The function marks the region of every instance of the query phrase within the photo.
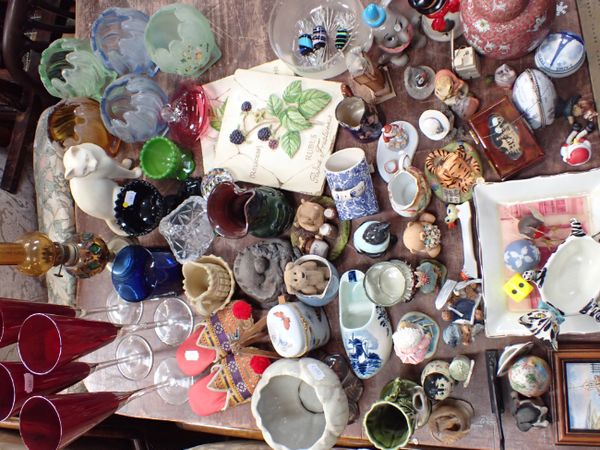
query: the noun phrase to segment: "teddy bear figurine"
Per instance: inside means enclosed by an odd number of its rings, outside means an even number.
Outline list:
[[[437,257],[441,251],[441,233],[438,227],[434,224],[436,219],[434,215],[430,213],[422,213],[417,221],[410,222],[407,226],[403,234],[403,242],[405,246],[411,253],[431,258]]]
[[[299,264],[291,262],[286,265],[284,273],[284,280],[287,292],[292,295],[300,293],[308,295],[317,295],[323,293],[327,286],[330,276],[330,272],[328,268],[320,265],[315,261],[306,261]]]

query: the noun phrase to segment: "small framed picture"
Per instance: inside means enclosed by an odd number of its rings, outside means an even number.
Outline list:
[[[600,348],[576,346],[562,348],[558,351],[553,353],[553,373],[555,389],[554,396],[557,433],[556,438],[556,444],[563,445],[583,445],[587,446],[600,445]]]

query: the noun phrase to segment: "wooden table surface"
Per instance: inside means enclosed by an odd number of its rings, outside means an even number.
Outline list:
[[[230,75],[238,68],[249,68],[276,58],[268,43],[267,26],[272,0],[186,0],[204,13],[210,21],[223,56],[199,81],[208,82]],[[453,350],[441,340],[435,357],[448,360],[458,353],[465,353],[476,361],[474,376],[468,389],[457,387],[453,395],[471,402],[475,410],[471,434],[454,444],[453,448],[499,449],[496,421],[491,413],[483,351],[490,348],[501,348],[507,344],[527,340],[523,338],[488,339],[481,334],[472,345]],[[180,407],[165,405],[155,393],[130,403],[119,412],[132,416],[176,421],[210,432],[260,438],[248,404],[208,417],[196,417],[187,404]],[[542,162],[520,173],[517,178],[554,174],[572,170],[586,170],[600,165],[600,154],[596,152],[589,163],[580,168],[570,168],[561,161],[559,149],[569,130],[566,119],[559,119],[553,126],[535,132],[536,138],[547,154]],[[103,9],[113,6],[136,8],[151,14],[168,2],[164,0],[89,0],[77,2],[76,24],[78,37],[88,38],[92,22]],[[391,69],[397,97],[384,103],[382,107],[388,120],[406,120],[416,125],[422,111],[441,106],[433,96],[421,103],[410,99],[404,91],[401,69]],[[404,365],[393,355],[376,377],[366,381],[360,408],[363,413],[377,397],[382,386],[391,379],[399,376],[418,380],[423,365]],[[553,426],[524,433],[519,431],[509,413],[505,413],[503,420],[507,449],[545,449],[553,447],[555,431]],[[460,227],[449,230],[441,224],[443,251],[439,259],[447,265],[449,278],[458,279],[462,261]],[[78,303],[83,307],[103,304],[112,288],[109,273],[105,272],[93,279],[81,281],[78,287]],[[92,375],[86,382],[90,390],[125,390],[151,384],[151,376],[138,383],[123,380],[114,367]],[[425,64],[437,70],[450,67],[449,45],[430,42],[424,50],[410,52],[410,65]],[[587,64],[571,77],[555,81],[558,93],[563,98],[578,93],[591,98],[591,88],[588,69]],[[430,314],[443,324],[433,304],[435,295],[417,294],[412,302],[388,308],[394,326],[405,312],[416,310]],[[392,232],[400,235],[408,221],[392,212],[386,193],[386,186],[378,175],[373,175],[382,212],[373,218],[392,222]],[[253,236],[239,240],[216,239],[211,250],[231,263],[239,249],[257,240]],[[483,77],[470,83],[472,92],[482,100],[482,109],[504,95],[505,91],[493,85],[486,85]],[[340,273],[351,268],[365,270],[374,262],[348,247],[336,265]],[[567,14],[557,17],[552,29],[580,32],[575,0],[562,0],[567,6]],[[326,351],[344,353],[339,336],[337,300],[325,307],[332,330],[332,338]],[[77,229],[96,232],[108,239],[111,235],[103,223],[77,210]],[[369,446],[359,421],[347,427],[339,444]],[[335,149],[359,145],[365,150],[370,161],[374,162],[376,144],[358,145],[345,130],[339,131]],[[140,333],[149,340],[156,353],[156,363],[174,355],[175,349],[164,347],[150,330]],[[422,136],[413,164],[421,168],[428,152],[435,148],[435,143]],[[414,265],[418,260],[399,243],[384,256],[402,258]],[[415,433],[415,444],[438,446],[426,426]],[[89,356],[90,360],[105,360],[113,357],[115,345],[112,344]],[[179,78],[159,73],[158,80],[168,93],[172,92]],[[445,206],[434,197],[428,210],[436,214],[439,223],[444,216]],[[534,65],[530,56],[509,63],[519,72]],[[157,231],[140,240],[146,245],[166,245]],[[493,73],[499,62],[483,58],[482,71],[484,76]],[[151,320],[156,303],[146,301],[143,321]],[[484,162],[485,178],[489,181],[498,181],[490,166]],[[173,190],[176,183],[156,183],[163,193]],[[124,154],[136,156],[140,145],[127,147]],[[196,162],[201,166],[201,148],[194,149]],[[600,340],[599,335],[590,335],[585,341]],[[594,133],[592,141],[595,146],[598,142],[598,134]],[[362,219],[353,222],[353,230],[359,225]],[[504,391],[508,396],[509,388],[504,380]],[[244,296],[239,291],[235,297]]]

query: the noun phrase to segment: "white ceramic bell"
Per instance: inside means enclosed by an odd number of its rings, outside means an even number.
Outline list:
[[[357,270],[351,270],[344,273],[340,279],[339,302],[339,319],[342,341],[354,372],[360,379],[368,379],[375,375],[388,362],[392,349],[392,329],[385,307],[375,305],[368,299],[363,285],[364,273]]]

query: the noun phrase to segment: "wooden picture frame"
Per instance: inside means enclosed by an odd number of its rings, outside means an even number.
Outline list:
[[[591,347],[587,345],[562,346],[552,354],[554,392],[553,399],[557,445],[574,445],[589,446],[600,445],[600,347]],[[589,426],[589,420],[595,421],[596,425]],[[597,396],[596,400],[594,405],[594,396]]]

